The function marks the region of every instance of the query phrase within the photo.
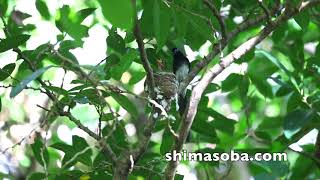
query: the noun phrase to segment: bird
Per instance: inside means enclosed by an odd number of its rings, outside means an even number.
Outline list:
[[[179,87],[181,83],[187,76],[190,70],[190,63],[187,57],[177,48],[173,48],[172,50],[173,58],[173,73],[175,74],[177,82],[178,82],[178,87]],[[186,90],[186,88],[184,91],[179,93],[178,95],[178,99],[179,111],[180,115],[182,116],[185,110],[187,105]]]

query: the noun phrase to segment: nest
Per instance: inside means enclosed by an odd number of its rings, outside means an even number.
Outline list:
[[[177,93],[178,89],[178,86],[175,75],[173,73],[167,72],[157,72],[159,73],[155,73],[154,76],[155,84],[157,89],[154,91],[158,94],[156,95],[164,95],[162,96],[166,99],[171,99],[175,97]]]
[[[175,99],[177,94],[178,88],[178,83],[176,80],[176,75],[170,72],[156,72],[158,73],[154,73],[155,88],[154,91],[156,94],[156,98],[157,100],[165,109],[167,111],[170,109],[171,101]],[[146,91],[148,92],[148,87],[149,86],[145,86]],[[146,85],[146,81],[145,84]]]

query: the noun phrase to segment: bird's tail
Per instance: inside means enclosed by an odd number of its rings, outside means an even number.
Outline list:
[[[186,109],[188,101],[187,102],[187,98],[185,94],[179,94],[178,98],[179,112],[180,116],[182,117]]]

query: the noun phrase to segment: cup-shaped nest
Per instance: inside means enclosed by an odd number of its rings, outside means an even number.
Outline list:
[[[161,99],[162,99],[161,96],[163,96],[163,99],[168,99],[172,99],[176,96],[178,89],[178,85],[176,79],[175,74],[174,74],[170,72],[156,72],[158,73],[154,73],[154,79],[156,87],[155,91],[157,95],[157,99]],[[160,96],[160,98],[158,97]],[[148,90],[148,87],[147,88]]]

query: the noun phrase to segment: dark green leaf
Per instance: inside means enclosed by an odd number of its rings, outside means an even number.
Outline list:
[[[126,110],[135,118],[136,118],[138,114],[138,110],[137,110],[135,105],[125,96],[121,94],[113,93],[115,92],[110,92],[110,94],[120,105],[122,107]]]
[[[38,136],[35,140],[35,141],[31,146],[34,156],[39,163],[40,163],[43,167],[45,162],[46,166],[48,165],[49,161],[49,154],[47,149],[40,138]]]
[[[1,96],[0,99],[0,113],[2,110],[2,105]]]
[[[310,110],[298,109],[294,111],[288,113],[284,120],[284,126],[283,124],[284,129],[284,133],[287,138],[289,139],[302,128],[309,122],[311,121],[313,113],[314,112]]]
[[[229,75],[222,83],[221,88],[223,92],[231,91],[237,87],[239,83],[240,81],[241,83],[242,76],[238,74],[233,73]]]
[[[310,16],[308,12],[309,11],[304,11],[298,14],[298,15],[294,17],[295,21],[298,23],[302,30],[303,29],[305,32],[308,28],[308,27],[310,20]]]
[[[42,68],[37,70],[37,71],[34,72],[29,76],[12,89],[10,93],[10,97],[12,98],[19,94],[29,83],[37,78],[41,75],[46,71],[51,68],[55,66],[49,66]]]
[[[0,10],[0,16],[5,16],[8,6],[8,0],[0,0],[0,5],[1,3]]]
[[[219,85],[214,83],[210,83],[207,87],[203,94],[206,94],[214,92],[220,89],[220,86]]]
[[[160,152],[163,156],[164,155],[171,150],[172,146],[174,142],[174,140],[173,136],[168,127],[167,127],[164,132],[162,138],[162,140],[160,148]]]
[[[79,155],[78,154],[77,160],[86,165],[90,166],[92,165],[91,154],[92,156],[92,151],[90,147],[87,142],[86,142],[84,138],[77,136],[73,136],[72,139],[73,144],[72,145],[74,149],[75,152],[80,152],[83,154]],[[83,150],[88,149],[85,151]]]
[[[15,48],[25,43],[30,37],[30,35],[26,35],[22,34],[24,35],[20,35],[8,37],[7,38],[0,41],[0,53],[3,52],[4,52],[13,48]]]
[[[72,146],[71,146],[67,144],[58,142],[59,143],[55,143],[49,146],[56,149],[57,149],[64,152],[65,153],[73,153],[73,149]]]
[[[104,17],[113,25],[120,28],[125,29],[131,29],[133,26],[134,14],[132,4],[130,0],[98,0],[101,6]]]
[[[106,40],[107,42],[107,46],[111,48],[115,51],[121,54],[124,54],[125,50],[125,43],[122,37],[116,33],[114,32],[111,33],[109,30],[109,35]]]
[[[11,75],[15,68],[16,64],[15,63],[11,63],[6,65],[1,69],[0,67],[0,81],[2,81],[6,79]]]
[[[83,9],[77,12],[78,16],[78,22],[80,22],[80,23],[84,21],[86,18],[87,17],[93,13],[96,9],[97,8],[85,8],[87,9]]]
[[[249,87],[250,83],[249,77],[247,75],[243,75],[245,76],[242,76],[239,84],[239,89],[240,95],[242,98],[246,97]]]
[[[45,86],[44,88],[54,92],[60,95],[68,96],[68,91],[65,90],[59,87],[53,86]]]
[[[277,90],[276,95],[277,96],[279,97],[287,95],[293,91],[293,89],[289,86],[285,84],[285,85],[282,86]]]
[[[110,70],[112,71],[110,71],[112,75],[111,75],[114,79],[119,80],[120,80],[123,74],[130,66],[135,58],[139,57],[138,56],[137,52],[134,50],[129,50],[125,55],[121,57],[120,62],[115,67]]]
[[[44,17],[47,21],[48,20],[50,19],[50,15],[49,10],[46,4],[43,0],[36,0],[36,7],[39,12],[43,18]]]

